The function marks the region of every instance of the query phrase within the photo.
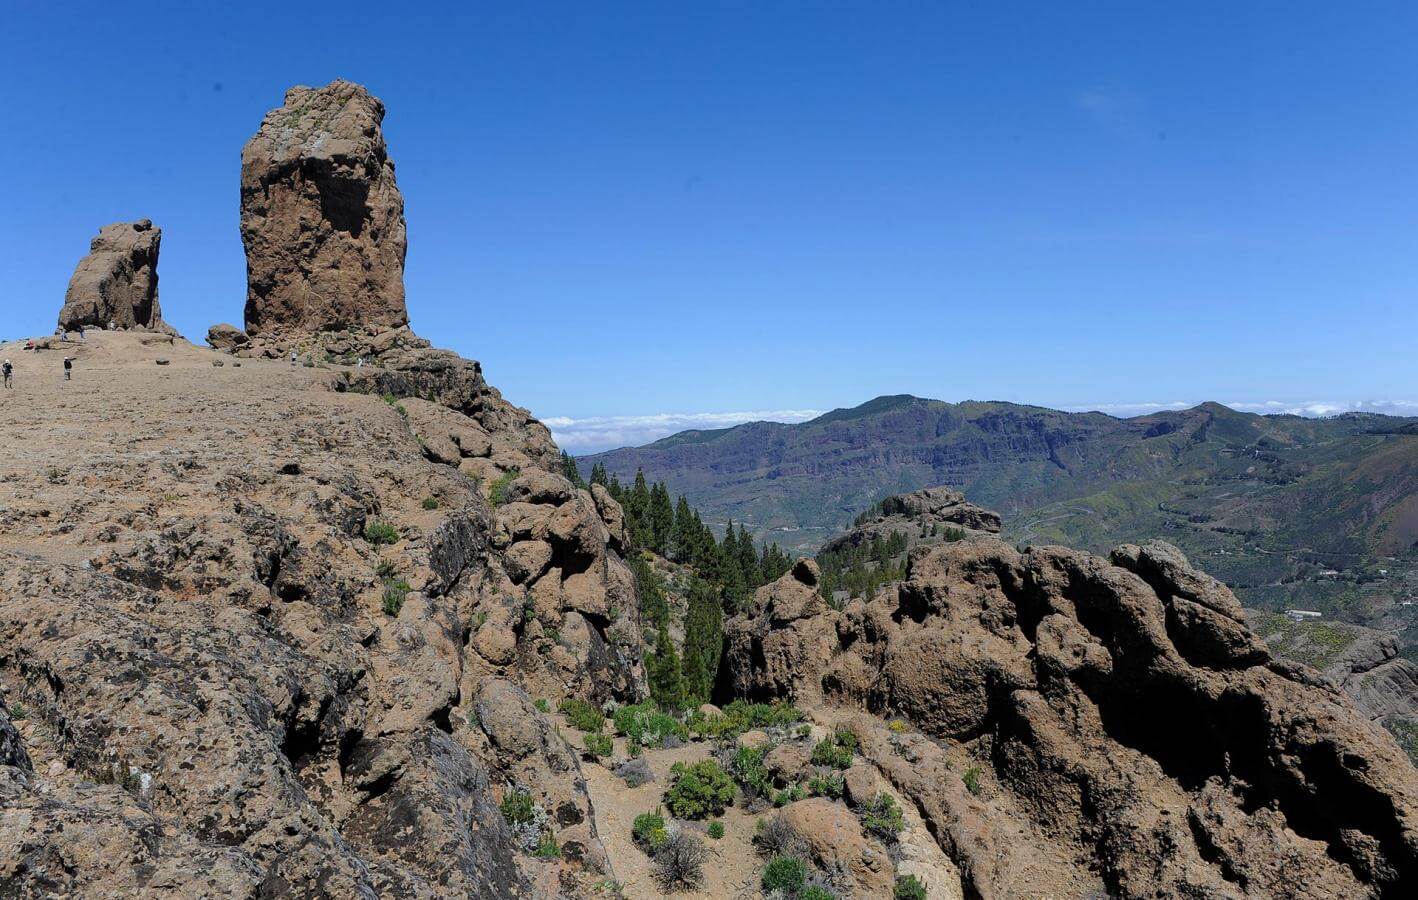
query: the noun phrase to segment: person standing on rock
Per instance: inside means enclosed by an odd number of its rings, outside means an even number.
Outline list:
[[[66,356],[63,360],[64,376],[64,381],[70,381],[71,379],[73,357]]]
[[[3,384],[5,389],[13,389],[12,377],[13,371],[13,365],[9,359],[5,359],[0,367],[0,372],[3,372]]]
[[[297,351],[293,349],[290,355],[290,363],[292,367],[297,366],[298,356]]]

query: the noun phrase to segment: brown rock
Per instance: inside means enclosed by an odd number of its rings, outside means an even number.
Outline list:
[[[158,282],[157,269],[161,232],[149,219],[104,226],[91,243],[90,252],[78,264],[68,286],[58,322],[66,331],[83,327],[104,329],[111,323],[120,328],[171,331],[162,320],[158,300]]]
[[[245,332],[230,324],[223,323],[211,326],[208,331],[207,342],[214,349],[232,352],[249,345],[249,338]]]
[[[385,106],[360,86],[340,79],[320,88],[294,87],[287,92],[283,106],[268,113],[255,136],[242,148],[241,231],[247,259],[248,291],[245,316],[246,330],[251,336],[355,328],[389,330],[407,325],[403,278],[406,242],[403,202],[381,128]]]
[[[893,882],[892,864],[884,849],[867,840],[857,817],[843,806],[825,798],[812,798],[792,803],[783,809],[782,817],[806,843],[810,857],[824,871],[850,874],[854,887],[851,896],[870,897],[887,897],[891,895]]]
[[[808,753],[798,745],[782,744],[769,751],[764,758],[764,763],[768,771],[782,784],[788,784],[796,781],[806,768],[809,760]]]

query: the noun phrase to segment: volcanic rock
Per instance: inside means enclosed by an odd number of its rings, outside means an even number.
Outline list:
[[[287,92],[283,106],[269,112],[242,152],[240,228],[247,258],[248,288],[245,321],[250,336],[360,328],[372,334],[407,325],[403,276],[406,242],[403,202],[381,128],[385,106],[360,85],[339,79],[321,88],[293,87]]]
[[[725,623],[727,693],[766,702],[785,698],[822,711],[836,705],[904,716],[925,734],[894,735],[879,718],[862,716],[861,751],[912,800],[962,871],[969,895],[988,897],[1048,893],[1050,872],[1074,886],[1102,876],[1107,891],[1118,896],[1343,897],[1407,896],[1418,890],[1418,773],[1392,739],[1314,671],[1272,661],[1227,588],[1191,566],[1176,548],[1159,542],[1118,548],[1111,561],[1053,546],[1019,552],[1002,542],[982,537],[921,548],[911,555],[907,581],[839,610],[819,607],[812,615],[785,617],[779,609],[803,610],[804,573],[795,571],[758,590],[751,608]],[[961,776],[977,766],[974,782],[989,782],[991,796],[981,800]]]
[[[249,344],[249,336],[243,331],[230,324],[222,323],[213,326],[208,330],[207,343],[215,349],[231,352]]]
[[[157,269],[161,232],[149,219],[134,222],[113,224],[103,227],[91,243],[90,252],[79,262],[69,283],[57,324],[67,331],[81,327],[106,328],[112,323],[119,328],[172,331],[162,320],[159,306]]]
[[[878,539],[884,540],[895,534],[904,535],[908,548],[964,538],[995,535],[1002,529],[999,515],[967,501],[962,493],[946,487],[933,487],[886,498],[873,510],[859,517],[853,528],[822,546],[822,552],[834,552],[869,544]]]

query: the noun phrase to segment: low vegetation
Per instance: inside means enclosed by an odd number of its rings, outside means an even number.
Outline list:
[[[719,764],[711,759],[688,765],[678,762],[671,768],[672,782],[664,797],[665,806],[675,817],[685,819],[702,819],[712,816],[719,816],[733,803],[736,792],[734,782]]]
[[[387,523],[376,521],[365,524],[364,537],[367,542],[376,545],[384,545],[397,543],[400,538],[400,533],[395,527]]]
[[[559,706],[559,711],[566,716],[572,726],[585,733],[600,733],[604,727],[605,718],[601,710],[591,703],[575,698],[569,698],[562,701]]]
[[[655,881],[662,890],[669,893],[679,890],[693,890],[703,882],[703,868],[708,852],[702,841],[688,831],[682,829],[668,837],[655,853],[653,859],[653,869]]]
[[[889,794],[879,793],[872,803],[862,810],[862,823],[865,830],[887,843],[894,843],[904,828],[903,814],[899,806]]]

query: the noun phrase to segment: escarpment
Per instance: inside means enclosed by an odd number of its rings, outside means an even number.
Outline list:
[[[1050,881],[1066,896],[1090,883],[1119,896],[1312,897],[1406,896],[1418,888],[1418,775],[1391,738],[1313,670],[1275,661],[1247,626],[1234,595],[1162,542],[1119,547],[1108,560],[1057,547],[1017,549],[985,537],[916,548],[906,581],[833,610],[816,593],[816,567],[806,562],[756,594],[753,608],[726,623],[725,691],[764,700],[786,698],[820,711],[838,710],[886,776],[914,801],[961,870],[968,894],[983,897],[1028,896]],[[887,730],[884,715],[898,715],[912,728]]]

